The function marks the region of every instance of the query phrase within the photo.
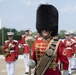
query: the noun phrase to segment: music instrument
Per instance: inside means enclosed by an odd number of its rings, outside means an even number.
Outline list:
[[[15,47],[14,43],[13,42],[9,44],[8,47],[4,52],[3,56],[6,57],[12,53],[9,51],[13,50],[11,49]]]

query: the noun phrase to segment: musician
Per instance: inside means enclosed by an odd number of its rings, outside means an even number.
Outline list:
[[[18,41],[13,39],[14,32],[13,34],[13,32],[9,32],[7,33],[8,39],[7,41],[6,39],[3,49],[3,51],[5,58],[7,71],[7,75],[15,75],[15,62],[18,58],[18,52],[19,54],[18,47]],[[7,54],[8,52],[8,56]]]
[[[24,58],[25,70],[25,74],[29,74],[29,68],[26,63],[27,59],[28,61],[29,55],[29,47],[27,43],[26,42],[26,37],[29,36],[29,29],[25,29],[25,33],[26,34],[22,35],[22,45]]]
[[[66,32],[65,34],[65,38],[64,41],[63,41],[66,53],[69,63],[69,69],[68,67],[69,73],[69,75],[71,75],[72,71],[71,70],[72,64],[73,60],[72,62],[72,57],[74,53],[72,48],[73,42],[70,38],[69,33],[70,32]]]
[[[72,45],[73,51],[73,53],[76,54],[76,37],[74,37],[74,33],[71,31],[70,30],[70,35],[69,35],[71,40],[73,41],[73,47]]]
[[[74,54],[72,58],[72,67],[70,68],[75,69],[76,69],[76,58],[75,60],[76,54],[76,37],[74,35],[73,31],[70,31],[70,35],[69,35],[71,40],[72,40],[73,43],[72,48],[72,53]]]
[[[69,32],[66,32],[65,34],[65,38],[63,42],[66,49],[67,55],[67,57],[72,57],[72,53],[73,53],[72,47],[73,43],[69,36]]]
[[[32,66],[33,65],[34,67],[35,62],[36,64],[35,75],[39,75],[40,70],[44,71],[44,74],[42,72],[42,75],[57,75],[61,75],[61,72],[59,71],[58,64],[58,57],[63,64],[64,73],[63,75],[68,75],[68,70],[67,72],[68,68],[68,65],[69,63],[67,58],[65,54],[63,54],[64,47],[62,42],[60,42],[59,46],[55,55],[55,59],[54,57],[53,61],[52,58],[50,58],[50,64],[48,68],[46,67],[47,65],[42,65],[46,63],[48,58],[49,58],[49,56],[51,57],[52,55],[53,54],[55,49],[53,49],[54,47],[55,46],[57,45],[58,41],[56,41],[51,38],[53,37],[57,34],[58,30],[58,11],[54,6],[47,4],[42,4],[38,7],[37,12],[37,17],[36,24],[36,28],[38,32],[42,38],[41,40],[36,40],[33,45],[32,50],[32,58],[33,60],[27,62],[29,63],[28,66]],[[48,50],[50,50],[48,54],[48,51],[46,54],[45,51],[46,49],[49,45],[51,40],[53,40],[53,43],[55,44],[51,45],[53,46],[53,48],[51,47],[51,49],[49,46]],[[39,71],[37,69],[40,68],[36,66],[41,65],[40,67],[41,67]],[[47,70],[42,69],[43,66],[45,66],[45,69]],[[45,55],[47,58],[44,58]],[[33,62],[34,64],[32,64]],[[38,71],[38,73],[36,72]],[[51,61],[52,60],[52,62]]]

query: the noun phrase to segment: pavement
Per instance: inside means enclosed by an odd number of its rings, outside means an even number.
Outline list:
[[[19,58],[15,63],[15,75],[26,75],[24,74],[25,72],[24,64],[23,55],[20,55]],[[7,75],[6,68],[6,64],[3,56],[1,54],[0,57],[0,75]],[[31,74],[32,73],[31,75],[33,75],[33,70],[32,70]]]
[[[23,55],[20,55],[18,60],[16,61],[15,70],[15,75],[26,75],[24,74],[25,70],[24,65]],[[1,54],[0,56],[0,75],[7,75],[6,68],[6,62],[5,64],[4,58]],[[72,75],[76,75],[76,70],[73,70]],[[32,73],[31,75],[33,75],[33,70],[32,70],[31,74]]]

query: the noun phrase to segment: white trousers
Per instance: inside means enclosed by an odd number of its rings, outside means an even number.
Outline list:
[[[60,69],[60,62],[59,60],[58,65],[59,71]]]
[[[76,68],[76,62],[75,57],[72,57],[71,62],[71,68]]]
[[[26,63],[29,58],[29,54],[24,54],[24,60],[25,68],[25,72],[29,72],[29,68]]]
[[[7,75],[15,75],[15,62],[6,62],[6,63]]]
[[[69,68],[68,69],[70,75],[72,72],[72,70],[71,69],[75,67],[75,60],[72,56],[71,58],[68,58],[69,62]]]

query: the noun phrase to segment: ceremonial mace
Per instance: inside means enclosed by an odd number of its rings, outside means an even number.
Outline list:
[[[29,35],[29,36],[26,37],[26,42],[29,46],[30,50],[29,55],[29,59],[31,59],[31,58],[32,46],[35,40],[35,38],[34,37]],[[29,66],[29,75],[31,75],[31,70]]]

